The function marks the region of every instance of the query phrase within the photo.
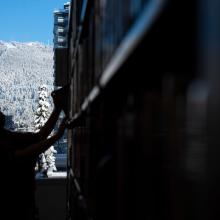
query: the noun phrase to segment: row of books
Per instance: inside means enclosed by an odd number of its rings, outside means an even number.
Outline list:
[[[106,1],[96,0],[93,4],[88,1],[73,1],[72,3],[70,20],[69,47],[69,69],[70,74],[69,78],[73,77],[75,81],[74,90],[76,94],[78,103],[74,110],[77,112],[85,99],[94,86],[98,84],[101,76],[110,61],[114,56],[114,53],[117,49],[134,23],[139,17],[143,9],[143,6],[147,5],[149,1],[145,0],[113,1]],[[83,11],[86,7],[87,10],[83,21],[81,21]]]
[[[121,220],[130,218],[137,219],[199,219],[199,210],[202,206],[202,180],[206,179],[205,172],[205,164],[206,158],[204,151],[208,150],[207,142],[206,119],[205,107],[207,103],[206,87],[197,82],[193,67],[194,59],[189,55],[182,60],[184,46],[179,44],[186,39],[188,49],[193,50],[193,40],[194,30],[189,29],[187,33],[183,26],[176,27],[172,21],[176,19],[190,28],[192,14],[185,20],[182,16],[188,7],[184,1],[180,1],[183,8],[173,1],[169,1],[172,7],[153,25],[152,30],[139,44],[130,58],[119,71],[120,72],[102,92],[101,96],[88,107],[83,122],[69,131],[69,149],[68,160],[69,168],[68,203],[69,219]],[[101,75],[126,35],[140,15],[144,6],[150,2],[136,0],[106,1],[96,0],[87,11],[80,40],[77,42],[77,32],[80,24],[75,21],[76,28],[72,32],[70,40],[70,51],[77,51],[74,58],[70,52],[71,82],[71,100],[70,110],[73,116],[80,112],[82,105],[91,91],[98,83]],[[79,22],[80,12],[76,11]],[[75,9],[77,10],[77,4],[75,0]],[[80,6],[82,9],[83,1]]]

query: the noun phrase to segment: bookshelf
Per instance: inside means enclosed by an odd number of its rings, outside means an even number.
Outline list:
[[[74,219],[121,220],[130,218],[137,219],[179,219],[194,215],[193,203],[182,201],[197,199],[192,192],[196,184],[190,181],[184,170],[184,150],[188,147],[187,138],[188,127],[186,123],[189,116],[187,112],[189,88],[193,81],[197,78],[195,53],[196,37],[196,5],[194,0],[188,5],[183,1],[165,0],[115,0],[109,1],[93,0],[76,1],[72,0],[70,9],[68,41],[68,82],[70,86],[69,103],[68,148],[67,219]]]

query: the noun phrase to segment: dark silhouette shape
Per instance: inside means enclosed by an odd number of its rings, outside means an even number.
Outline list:
[[[35,216],[35,166],[38,155],[47,149],[63,135],[66,125],[66,118],[62,121],[57,132],[55,134],[48,138],[49,135],[53,129],[58,119],[60,113],[62,109],[61,96],[66,95],[62,92],[56,92],[52,95],[54,103],[54,109],[48,120],[38,133],[34,133],[28,132],[24,133],[11,131],[4,128],[5,122],[5,115],[0,111],[0,143],[1,157],[0,161],[1,189],[0,195],[1,201],[0,207],[1,207],[0,213],[2,217],[8,220],[14,219],[23,220],[32,220],[36,219]],[[61,91],[65,89],[60,89]]]

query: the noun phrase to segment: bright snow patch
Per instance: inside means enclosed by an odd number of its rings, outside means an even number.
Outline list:
[[[13,49],[17,47],[11,43],[4,43],[4,45],[9,49]]]

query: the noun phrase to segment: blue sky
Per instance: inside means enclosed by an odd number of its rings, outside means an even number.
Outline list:
[[[53,11],[57,9],[63,8],[63,4],[68,2],[63,0],[0,0],[0,40],[7,41],[29,42],[36,41],[42,42],[46,44],[52,44],[53,36]]]

